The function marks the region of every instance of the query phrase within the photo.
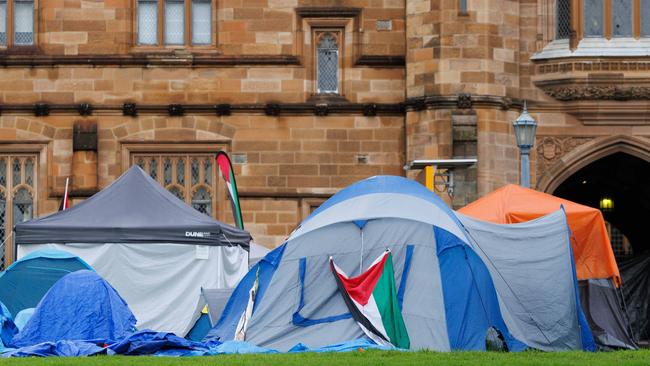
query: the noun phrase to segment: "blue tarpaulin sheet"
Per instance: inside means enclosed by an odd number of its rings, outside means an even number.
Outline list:
[[[3,357],[37,357],[60,356],[89,356],[101,354],[106,354],[106,349],[93,343],[81,341],[72,341],[62,340],[64,341],[50,342],[46,342],[9,351],[3,354]]]
[[[0,352],[9,344],[14,336],[18,331],[18,329],[14,323],[12,319],[11,314],[2,302],[0,302]]]
[[[123,339],[135,330],[136,319],[129,309],[126,303],[110,285],[93,271],[81,270],[69,274],[58,280],[46,294],[37,307],[33,315],[18,334],[13,338],[12,345],[16,347],[28,346],[46,342],[55,342],[63,340],[114,339]]]
[[[216,341],[202,342],[194,342],[177,336],[172,333],[156,332],[147,330],[136,332],[117,342],[95,340],[46,342],[17,349],[9,350],[1,356],[6,357],[26,357],[35,356],[39,357],[58,356],[89,356],[102,354],[115,355],[149,355],[178,357],[179,356],[194,356],[236,354],[271,354],[280,353],[276,350],[260,347],[247,342],[239,341],[229,341],[222,343]],[[352,341],[320,348],[313,349],[301,343],[294,346],[288,353],[317,352],[345,352],[371,349],[394,350],[395,348],[378,345],[367,339],[358,339]]]
[[[208,352],[209,344],[188,340],[172,333],[160,332],[156,332],[148,330],[144,330],[132,334],[118,342],[110,345],[109,348],[113,353],[124,355],[149,355],[163,353],[176,356],[187,355],[193,355],[197,352],[203,353]]]

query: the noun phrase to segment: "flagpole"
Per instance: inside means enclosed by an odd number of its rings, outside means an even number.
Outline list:
[[[68,207],[68,193],[69,181],[69,177],[66,177],[65,189],[64,194],[64,205],[63,210],[67,209]]]

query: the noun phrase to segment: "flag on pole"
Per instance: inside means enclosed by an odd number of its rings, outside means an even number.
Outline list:
[[[68,207],[69,209],[68,192],[69,182],[69,178],[66,178],[65,188],[63,196],[59,207],[59,211],[62,211],[67,209]]]
[[[410,341],[397,299],[391,251],[387,250],[372,263],[367,271],[356,277],[350,278],[338,267],[330,256],[330,266],[335,278],[340,292],[344,298],[346,304],[353,317],[366,335],[380,345],[392,345],[399,348],[408,349],[410,345]]]
[[[228,156],[225,152],[221,151],[217,153],[216,160],[222,176],[226,183],[232,207],[232,210],[236,226],[241,229],[244,229],[243,221],[238,194],[234,173],[231,162]]]

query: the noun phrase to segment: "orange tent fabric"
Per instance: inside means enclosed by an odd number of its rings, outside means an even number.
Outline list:
[[[464,214],[485,221],[502,224],[517,223],[532,220],[558,210],[563,204],[567,217],[569,226],[573,235],[572,244],[578,279],[612,278],[616,284],[620,284],[620,276],[602,214],[598,209],[582,205],[541,192],[511,184],[498,189],[466,206],[458,211]]]

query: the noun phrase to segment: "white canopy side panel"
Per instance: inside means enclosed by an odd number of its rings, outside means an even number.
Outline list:
[[[240,247],[208,246],[163,243],[159,244],[76,244],[18,245],[18,254],[19,258],[33,251],[47,248],[67,251],[80,257],[93,267],[97,272],[112,285],[125,300],[136,317],[138,329],[172,332],[182,337],[192,328],[195,313],[201,296],[201,288],[233,288],[248,270],[248,256],[246,251]]]

